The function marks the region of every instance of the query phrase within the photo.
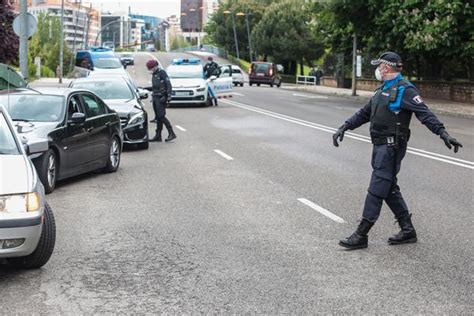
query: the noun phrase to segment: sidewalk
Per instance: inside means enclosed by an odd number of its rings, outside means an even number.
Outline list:
[[[327,87],[327,86],[304,85],[288,84],[284,84],[280,87],[283,89],[317,94],[338,96],[352,99],[367,100],[373,95],[373,91],[367,91],[357,90],[357,96],[353,97],[351,89]],[[430,98],[424,98],[425,102],[432,111],[436,113],[463,117],[468,118],[474,118],[474,104],[470,103],[464,103],[451,101],[428,99]]]

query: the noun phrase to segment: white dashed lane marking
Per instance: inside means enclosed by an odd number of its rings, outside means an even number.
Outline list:
[[[304,198],[298,198],[298,201],[308,206],[314,210],[327,217],[336,222],[341,223],[345,223],[345,221],[340,217],[334,214],[318,205]]]
[[[215,148],[214,152],[226,159],[229,160],[234,160],[234,158],[233,158],[220,150],[216,149]]]

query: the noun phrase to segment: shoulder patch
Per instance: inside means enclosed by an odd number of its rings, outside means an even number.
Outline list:
[[[415,95],[417,96],[414,96],[412,100],[416,103],[419,104],[423,103],[423,101],[420,95]]]

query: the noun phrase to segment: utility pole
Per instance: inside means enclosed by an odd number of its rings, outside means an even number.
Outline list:
[[[64,0],[61,1],[60,26],[60,53],[59,60],[60,58],[59,65],[60,69],[59,78],[59,83],[63,82],[63,74],[64,54]]]
[[[355,32],[353,35],[353,40],[352,65],[352,96],[356,96],[356,79],[357,59],[357,37]]]
[[[236,49],[236,55],[238,63],[239,67],[240,65],[240,60],[238,44],[236,29],[235,20],[235,15],[233,11],[232,12],[232,17],[233,27],[234,37]]]
[[[19,54],[20,70],[25,80],[29,77],[28,68],[28,27],[27,4],[27,0],[20,0],[20,11],[21,21],[20,25],[19,50]]]
[[[249,51],[250,62],[254,61],[253,60],[252,51],[251,40],[249,26],[249,12],[250,12],[247,8],[246,13],[246,23],[248,39]]]

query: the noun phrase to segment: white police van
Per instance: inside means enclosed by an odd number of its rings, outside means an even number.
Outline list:
[[[221,73],[220,77],[212,76],[208,79],[204,79],[204,73],[202,64],[200,59],[194,58],[188,59],[174,59],[166,71],[170,79],[172,86],[172,97],[170,105],[189,104],[194,104],[206,106],[212,105],[212,101],[210,98],[210,89],[218,97],[230,97],[232,92],[233,85],[232,78],[229,71],[224,72],[222,68],[231,66],[221,66]]]

